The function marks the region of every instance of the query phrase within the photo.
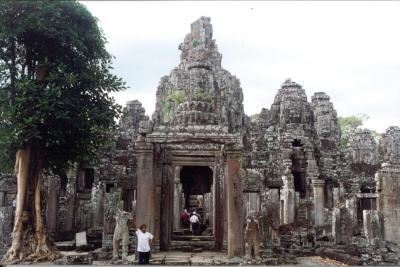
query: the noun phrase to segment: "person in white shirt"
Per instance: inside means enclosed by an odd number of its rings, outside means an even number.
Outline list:
[[[196,213],[197,212],[193,212],[193,213],[189,220],[190,220],[191,225],[192,229],[192,233],[193,235],[197,235],[199,226],[200,225],[199,223],[199,219]]]
[[[146,232],[147,227],[146,224],[142,224],[139,229],[136,230],[137,240],[137,249],[139,256],[139,264],[149,264],[150,255],[150,251],[151,245],[155,244],[154,243],[154,237],[150,232]]]

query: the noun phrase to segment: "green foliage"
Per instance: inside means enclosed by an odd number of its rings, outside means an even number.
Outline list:
[[[250,120],[253,122],[255,122],[259,120],[260,114],[252,114],[254,115],[250,115]]]
[[[210,102],[214,99],[213,98],[210,92],[207,93],[202,91],[199,89],[194,92],[193,99],[197,101]]]
[[[175,107],[184,101],[185,95],[183,91],[173,89],[173,90],[169,92],[165,99],[160,102],[161,107],[164,118],[162,119],[165,121],[169,121],[171,117],[174,106]]]
[[[342,147],[346,147],[349,141],[350,134],[356,130],[354,129],[356,129],[363,125],[364,122],[369,119],[369,116],[365,114],[361,114],[359,115],[354,115],[346,117],[339,117],[339,126],[341,130],[341,145]]]
[[[170,101],[176,102],[174,103],[177,105],[178,105],[184,101],[185,95],[183,91],[178,90],[174,90],[169,93],[167,98],[169,102]]]
[[[124,89],[125,85],[122,80],[111,73],[112,56],[105,49],[106,40],[96,20],[83,5],[75,1],[2,1],[0,6],[0,122],[8,127],[3,139],[7,140],[0,149],[21,148],[34,144],[42,151],[45,159],[45,167],[53,169],[62,168],[70,161],[88,162],[95,159],[97,149],[107,141],[109,131],[116,127],[115,120],[120,114],[121,110],[109,93]]]
[[[198,40],[193,40],[192,43],[192,45],[194,48],[198,46],[200,43]]]
[[[0,173],[13,173],[13,169],[15,161],[15,157],[16,149],[12,145],[9,137],[11,133],[11,127],[8,125],[4,123],[0,123]]]
[[[249,165],[248,159],[244,157],[241,157],[239,160],[240,167],[243,169],[246,169]]]

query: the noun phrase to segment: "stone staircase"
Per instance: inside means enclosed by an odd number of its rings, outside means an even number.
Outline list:
[[[307,220],[308,214],[307,215],[307,210],[305,206],[300,205],[297,212],[297,220],[302,222]]]
[[[170,243],[169,248],[169,249],[173,251],[176,250],[187,252],[192,252],[213,251],[215,248],[215,238],[212,236],[174,236]]]
[[[279,243],[281,247],[288,248],[291,246],[292,242],[292,235],[280,235],[279,238]]]

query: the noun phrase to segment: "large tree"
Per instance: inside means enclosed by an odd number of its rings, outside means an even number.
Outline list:
[[[25,259],[32,260],[52,260],[59,256],[55,249],[48,243],[42,217],[40,202],[41,196],[42,174],[44,170],[62,171],[71,162],[84,162],[95,158],[96,150],[107,140],[107,133],[115,127],[115,120],[119,115],[121,110],[108,93],[124,89],[125,85],[122,80],[111,73],[112,58],[105,48],[106,39],[97,24],[97,19],[81,4],[74,1],[1,1],[0,6],[0,129],[2,136],[0,143],[4,149],[8,150],[4,157],[9,158],[9,152],[15,150],[15,170],[17,177],[18,187],[12,245],[5,256],[5,260]]]
[[[361,114],[357,115],[353,115],[345,117],[339,117],[339,126],[341,130],[341,145],[343,148],[347,146],[348,145],[350,136],[358,129],[362,126],[363,126],[365,121],[369,120],[369,116],[366,114]],[[378,140],[379,136],[379,135],[375,130],[369,129],[376,140]]]

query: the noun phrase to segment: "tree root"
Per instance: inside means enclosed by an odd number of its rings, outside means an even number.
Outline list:
[[[29,233],[25,232],[23,240],[24,244],[22,247],[16,243],[9,249],[7,253],[3,258],[2,263],[13,264],[11,263],[32,262],[51,262],[62,257],[61,253],[52,245],[49,246],[47,242],[41,242],[42,244],[38,245],[37,237],[34,233],[29,231]]]

